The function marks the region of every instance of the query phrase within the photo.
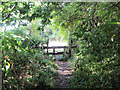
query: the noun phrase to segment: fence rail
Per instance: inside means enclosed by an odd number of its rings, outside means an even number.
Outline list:
[[[71,52],[66,52],[66,49],[70,47],[66,46],[50,46],[52,47],[43,46],[43,49],[47,49],[47,52],[43,54],[52,55],[64,54],[62,55],[65,56],[65,54],[71,54]],[[63,48],[65,50],[62,52],[56,52],[55,49],[60,49]],[[48,49],[53,49],[53,52],[49,52]],[[76,48],[76,46],[72,46],[71,48]]]
[[[48,47],[48,49],[59,48],[70,48],[67,46],[50,46],[52,47],[43,46],[43,49],[47,49]],[[76,48],[76,46],[72,46],[71,48]]]

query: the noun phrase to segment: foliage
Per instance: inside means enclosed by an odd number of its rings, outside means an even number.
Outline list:
[[[29,36],[24,35],[22,34],[24,31],[23,32],[21,31],[22,32],[21,35],[18,31],[19,36],[12,32],[7,32],[1,33],[2,41],[2,68],[3,74],[2,72],[3,85],[3,89],[7,90],[10,89],[19,89],[41,88],[41,89],[46,87],[49,88],[53,85],[53,75],[58,73],[53,69],[56,68],[57,68],[54,64],[54,63],[50,61],[48,63],[48,60],[44,58],[42,53],[42,49],[35,49],[35,46],[37,41]],[[19,29],[18,30],[19,32]]]
[[[36,36],[39,37],[40,32],[35,30],[44,30],[45,25],[49,25],[55,30],[59,29],[62,34],[61,35],[67,36],[68,29],[71,33],[71,38],[75,38],[77,41],[76,56],[78,58],[73,58],[73,62],[75,63],[75,71],[73,77],[70,81],[70,87],[79,88],[108,88],[113,87],[118,88],[120,85],[120,77],[119,79],[120,73],[120,35],[119,37],[120,29],[119,31],[120,25],[120,11],[120,2],[116,2],[110,3],[112,2],[96,3],[74,2],[42,2],[38,5],[32,2],[10,2],[4,3],[3,1],[2,6],[3,10],[2,11],[3,16],[2,19],[2,24],[9,24],[13,21],[14,26],[17,21],[27,20],[32,23],[30,28],[29,33],[33,32],[36,34],[24,35],[26,33],[17,34],[16,36],[16,32],[12,33],[8,33],[4,32],[2,35],[2,41],[3,59],[2,57],[3,63],[3,76],[4,82],[3,86],[7,89],[11,87],[14,88],[20,88],[27,87],[27,85],[32,87],[36,85],[36,78],[38,81],[37,85],[50,85],[50,83],[45,82],[51,79],[46,77],[53,77],[48,75],[49,71],[51,71],[49,66],[53,66],[52,65],[43,58],[42,50],[35,49],[36,45],[35,43],[44,43],[46,38],[42,39],[35,38]],[[38,20],[35,18],[39,18],[38,23],[40,19],[40,25],[38,25],[31,20]],[[40,69],[40,70],[33,68],[35,64],[33,66],[32,63],[36,63]],[[27,73],[27,77],[31,76],[35,78],[25,78]],[[21,83],[16,84],[16,81],[18,81]],[[35,69],[35,72],[31,71]],[[29,74],[28,71],[32,72]],[[24,72],[24,77],[22,76]],[[43,86],[38,86],[41,87]]]
[[[26,20],[30,22],[33,20],[35,20],[37,18],[41,18],[41,24],[38,28],[38,30],[43,30],[45,25],[49,24],[50,23],[50,19],[52,18],[51,12],[53,7],[52,3],[50,3],[40,2],[39,4],[34,2],[2,2],[2,6],[1,4],[2,10],[2,24],[13,25],[17,24],[17,22],[19,22],[19,26],[22,25],[27,26],[27,24],[25,24],[24,25],[23,20]]]
[[[109,3],[111,2],[103,3],[87,3],[83,2],[79,3],[75,2],[71,3],[65,3],[60,3],[63,7],[59,10],[62,12],[54,12],[58,14],[53,18],[54,22],[53,21],[54,26],[55,26],[59,27],[63,34],[65,30],[70,30],[71,32],[72,37],[75,36],[77,37],[77,43],[79,47],[76,52],[78,55],[77,54],[78,59],[75,65],[77,71],[75,71],[73,79],[71,81],[70,87],[81,88],[90,88],[94,87],[99,88],[97,87],[102,88],[107,87],[105,88],[112,87],[119,87],[119,74],[120,76],[119,70],[120,72],[119,66],[120,60],[119,55],[120,57],[119,48],[119,38],[120,38],[118,33],[120,32],[119,29],[119,23],[120,17],[119,19],[120,11],[119,2]],[[74,58],[72,62],[75,62]]]
[[[119,38],[120,38],[118,34],[120,32],[119,29],[120,25],[116,22],[119,20],[118,10],[119,11],[118,7],[119,3],[99,3],[101,4],[95,3],[91,3],[93,4],[87,3],[81,3],[78,9],[78,10],[82,10],[86,9],[83,16],[82,14],[81,18],[82,17],[81,25],[79,22],[79,27],[76,27],[75,32],[74,30],[73,35],[78,37],[78,42],[79,47],[77,50],[77,54],[78,59],[75,65],[76,69],[75,67],[74,77],[71,80],[71,82],[70,87],[79,88],[112,88],[118,88],[120,84],[119,84],[120,77],[119,79],[120,72],[119,74],[120,68],[119,62],[120,60],[119,55],[120,55],[119,51],[119,47],[120,43]],[[104,14],[101,13],[103,13],[102,9],[105,9]],[[87,8],[84,7],[83,5],[87,6]],[[82,18],[84,18],[86,19],[82,19]]]

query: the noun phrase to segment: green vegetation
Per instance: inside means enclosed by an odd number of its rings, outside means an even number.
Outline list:
[[[51,35],[50,38],[58,38],[64,36],[64,40],[67,40],[69,30],[71,33],[71,38],[77,41],[72,43],[78,45],[73,55],[69,60],[72,64],[74,71],[73,76],[70,80],[69,88],[119,88],[120,84],[120,34],[120,29],[119,31],[120,25],[120,10],[120,2],[112,2],[96,3],[74,2],[42,2],[38,5],[33,2],[2,2],[1,9],[2,7],[2,19],[1,24],[4,26],[17,25],[19,26],[15,28],[10,30],[4,30],[4,32],[0,32],[1,39],[2,43],[2,69],[3,89],[7,90],[12,89],[20,89],[25,90],[29,88],[42,88],[40,89],[49,88],[53,88],[55,81],[54,76],[58,75],[57,74],[56,70],[58,67],[51,58],[43,54],[44,50],[39,47],[39,44],[45,44],[47,41],[49,35]],[[45,36],[41,38],[41,31],[43,31]],[[28,23],[24,23],[25,19]],[[48,24],[49,28],[45,28]],[[56,31],[59,29],[59,32]]]
[[[79,8],[77,7],[73,8],[77,10],[73,12],[75,13],[69,19],[65,20],[69,22],[72,18],[73,25],[68,25],[75,31],[71,31],[73,34],[73,36],[77,36],[77,43],[79,46],[76,51],[77,54],[76,57],[74,57],[72,62],[74,63],[76,60],[75,67],[75,71],[73,75],[74,77],[69,81],[71,81],[70,86],[72,88],[109,88],[114,87],[118,88],[120,84],[120,77],[119,79],[120,71],[120,54],[119,50],[120,42],[120,35],[119,37],[120,30],[119,32],[120,24],[116,21],[119,21],[120,20],[119,15],[120,15],[119,10],[120,8],[118,7],[119,3],[77,3],[76,7],[77,6],[79,6]],[[71,6],[73,6],[75,6],[76,3],[72,3]],[[65,8],[70,7],[69,5]],[[102,10],[104,10],[104,14],[103,12]],[[71,12],[69,11],[68,11],[69,13]],[[76,16],[74,17],[75,14]]]
[[[36,40],[32,37],[21,33],[23,35],[21,36],[19,35],[19,36],[14,33],[13,34],[13,29],[12,32],[5,32],[1,34],[2,38],[2,68],[3,74],[2,72],[3,78],[2,76],[3,82],[3,89],[7,90],[11,88],[14,89],[20,89],[37,88],[43,88],[47,87],[48,88],[52,86],[53,86],[53,82],[54,78],[53,79],[54,74],[58,74],[57,73],[55,70],[57,67],[48,57],[44,55],[44,58],[43,56],[42,49],[35,49],[35,45],[41,40]],[[15,32],[20,30],[18,30],[16,28]],[[45,41],[40,41],[43,42]],[[19,34],[19,32],[17,33]]]

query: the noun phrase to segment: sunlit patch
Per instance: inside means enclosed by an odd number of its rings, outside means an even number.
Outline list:
[[[58,41],[50,41],[49,44],[49,46],[67,46],[69,44],[65,41],[60,41],[62,42]]]

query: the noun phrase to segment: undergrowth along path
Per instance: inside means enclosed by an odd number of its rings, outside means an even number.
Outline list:
[[[56,77],[56,83],[55,88],[67,88],[67,87],[69,84],[70,83],[66,80],[72,77],[72,73],[73,71],[71,67],[70,68],[70,63],[69,63],[66,61],[57,61],[55,62],[59,67],[58,71],[57,69],[58,75]]]

